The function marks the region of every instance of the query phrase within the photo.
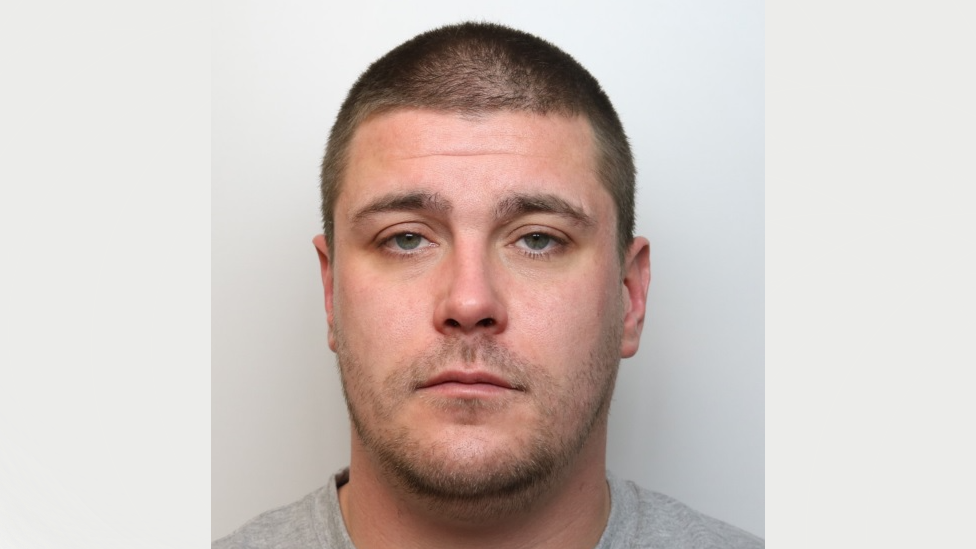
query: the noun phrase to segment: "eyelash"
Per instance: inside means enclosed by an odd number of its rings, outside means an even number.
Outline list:
[[[512,245],[521,254],[532,259],[545,260],[560,252],[566,245],[566,240],[544,231],[534,230],[525,233],[518,237]],[[418,231],[400,231],[380,241],[379,248],[390,255],[401,258],[410,257],[421,253],[437,245]],[[533,250],[526,245],[521,247],[517,244],[537,235],[549,239],[547,248],[542,250]],[[422,242],[414,249],[403,249],[395,244],[396,238],[408,235],[418,237],[427,243]]]
[[[407,257],[416,255],[436,245],[421,233],[416,231],[401,231],[390,236],[384,239],[380,242],[379,246],[383,251],[396,257]],[[396,238],[407,235],[411,235],[417,237],[428,243],[425,246],[422,241],[415,249],[405,249],[397,247],[395,243]]]
[[[528,232],[519,237],[515,242],[515,248],[524,255],[531,258],[545,260],[560,252],[566,246],[566,241],[548,232],[536,230]],[[526,240],[524,239],[537,235],[550,239],[547,245],[551,243],[552,245],[543,250],[534,250],[527,247],[518,246],[517,244]]]

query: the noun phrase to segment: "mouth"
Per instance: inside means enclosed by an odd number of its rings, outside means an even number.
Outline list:
[[[499,376],[483,371],[459,371],[453,370],[440,373],[421,383],[417,388],[419,392],[435,393],[445,396],[465,398],[487,397],[493,395],[505,394],[511,391],[518,391],[523,390],[513,383]]]

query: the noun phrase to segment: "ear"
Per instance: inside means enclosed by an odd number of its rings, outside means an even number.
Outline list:
[[[621,352],[622,358],[630,358],[637,352],[645,318],[647,292],[651,276],[650,269],[650,248],[649,241],[642,237],[636,237],[631,245],[627,253],[623,267],[623,285],[624,313],[623,334]]]
[[[318,235],[313,238],[313,243],[317,251],[320,264],[321,275],[324,289],[324,299],[328,325],[329,329],[328,335],[329,347],[335,353],[336,347],[334,324],[334,304],[333,300],[334,292],[334,279],[331,259],[330,261],[328,244],[324,235]]]

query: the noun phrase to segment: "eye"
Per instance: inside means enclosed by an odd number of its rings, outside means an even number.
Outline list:
[[[419,233],[411,232],[403,232],[394,235],[383,242],[383,246],[391,251],[396,253],[409,252],[414,252],[433,244]]]
[[[533,231],[521,236],[514,244],[522,253],[533,258],[545,258],[551,256],[552,254],[561,252],[564,248],[565,241],[560,238],[545,232],[537,231]]]
[[[543,233],[532,233],[521,238],[520,241],[525,243],[526,247],[534,251],[540,251],[545,249],[552,241],[552,237]]]
[[[418,247],[425,239],[417,233],[403,233],[395,236],[393,238],[394,243],[400,248],[406,250],[412,250]]]

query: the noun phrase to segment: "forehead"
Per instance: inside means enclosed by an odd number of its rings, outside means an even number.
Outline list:
[[[502,111],[476,116],[464,116],[454,113],[421,109],[401,109],[392,112],[370,117],[359,126],[351,144],[353,156],[357,153],[378,154],[386,157],[397,158],[429,154],[461,155],[482,154],[512,154],[558,156],[567,159],[574,156],[591,158],[594,152],[593,131],[583,116],[542,115],[520,112]]]
[[[335,209],[337,221],[356,205],[376,195],[420,188],[446,197],[473,198],[479,195],[518,192],[552,192],[597,213],[599,202],[609,201],[609,195],[600,183],[596,171],[596,148],[592,129],[586,118],[502,111],[478,117],[465,117],[453,113],[416,109],[403,109],[369,118],[359,126],[351,142],[342,187]]]

